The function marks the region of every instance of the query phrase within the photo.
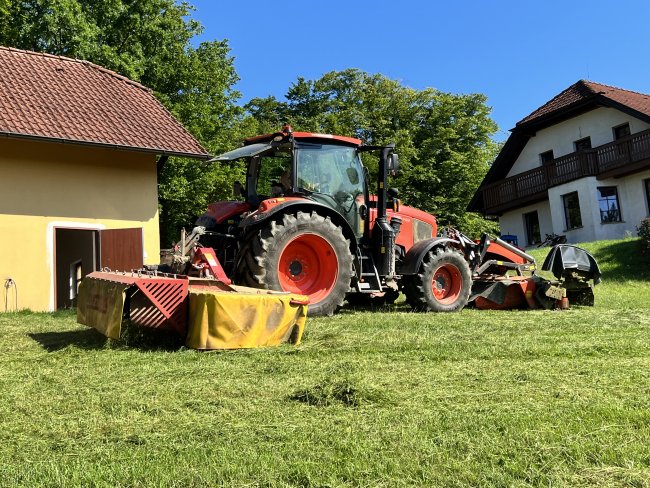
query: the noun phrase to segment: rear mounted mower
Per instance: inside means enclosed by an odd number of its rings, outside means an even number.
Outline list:
[[[256,289],[233,285],[225,275],[211,248],[197,247],[193,234],[173,249],[164,253],[170,263],[130,272],[94,272],[84,278],[81,283],[78,296],[77,319],[79,323],[94,327],[109,338],[120,339],[125,325],[173,332],[184,339],[186,347],[203,350],[246,348],[277,345],[283,342],[299,344],[305,326],[308,298],[300,295]],[[188,274],[178,274],[179,269]]]

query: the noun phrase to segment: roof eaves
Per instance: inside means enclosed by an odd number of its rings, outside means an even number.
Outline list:
[[[604,94],[600,96],[602,100],[602,104],[619,110],[632,116],[640,119],[647,123],[650,123],[650,113],[646,113],[633,108],[630,106],[620,102],[616,101]]]
[[[568,118],[577,112],[588,111],[591,107],[595,108],[599,99],[599,94],[594,95],[553,111],[528,120],[518,122],[511,130],[512,132],[519,131],[532,131],[533,133],[540,129],[554,124],[560,119]]]
[[[187,158],[196,159],[207,160],[211,157],[209,153],[199,153],[176,151],[160,148],[148,148],[115,144],[89,141],[51,137],[28,134],[0,131],[0,136],[8,138],[31,140],[64,144],[99,147],[110,149],[131,151]]]

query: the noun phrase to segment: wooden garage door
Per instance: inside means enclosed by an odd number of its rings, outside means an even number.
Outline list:
[[[128,228],[126,229],[109,229],[100,231],[99,235],[100,245],[100,269],[109,268],[112,270],[127,271],[142,268],[143,264],[143,249],[142,228]]]

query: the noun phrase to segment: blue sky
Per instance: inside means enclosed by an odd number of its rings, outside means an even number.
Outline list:
[[[639,0],[620,1],[523,0],[389,1],[383,0],[367,1],[341,0],[290,2],[246,0],[224,2],[220,0],[188,0],[197,8],[193,15],[206,29],[199,40],[228,39],[241,81],[237,87],[244,103],[251,98],[272,95],[281,98],[299,75],[314,80],[329,71],[355,67],[371,73],[381,73],[408,86],[419,89],[430,87],[454,93],[485,93],[500,131],[494,138],[503,140],[516,122],[579,79],[586,79],[650,94],[649,36],[650,2]]]

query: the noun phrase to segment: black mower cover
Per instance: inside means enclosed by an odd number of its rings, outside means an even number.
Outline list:
[[[565,272],[577,272],[580,276],[586,280],[593,279],[594,286],[601,282],[601,273],[598,265],[594,257],[588,252],[581,248],[571,245],[561,244],[553,247],[547,256],[542,266],[542,270],[547,271],[551,271],[557,279],[562,279]]]

